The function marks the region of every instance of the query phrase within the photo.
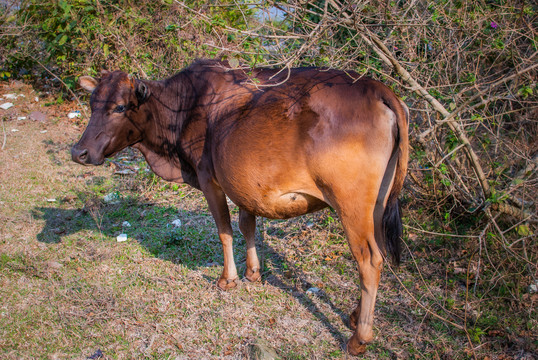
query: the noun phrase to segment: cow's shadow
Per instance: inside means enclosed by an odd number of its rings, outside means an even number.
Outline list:
[[[57,244],[73,235],[86,231],[96,232],[108,237],[114,237],[123,232],[135,239],[153,255],[161,259],[186,266],[191,269],[200,269],[223,263],[222,247],[218,238],[212,216],[202,211],[184,211],[168,206],[144,203],[131,199],[123,199],[115,204],[106,204],[100,203],[80,208],[65,209],[54,207],[35,207],[32,212],[33,218],[45,220],[45,225],[37,237],[38,241],[51,244]],[[270,259],[272,264],[280,264],[263,273],[263,280],[291,295],[321,322],[344,350],[346,337],[315,302],[324,302],[347,325],[349,321],[348,313],[353,309],[341,309],[332,302],[327,295],[322,292],[310,296],[306,291],[315,286],[308,281],[308,276],[301,270],[289,261],[277,250],[269,245],[266,241],[260,244],[260,236],[264,235],[259,230],[256,242],[259,256]],[[245,266],[245,242],[238,230],[237,224],[233,224],[235,256],[239,274],[243,273]],[[180,219],[182,225],[176,228],[171,223],[176,219]],[[205,275],[207,282],[216,282],[216,277]],[[293,281],[287,281],[289,270],[284,269],[293,269],[292,273]],[[271,223],[266,221],[266,231],[271,233]],[[128,221],[130,226],[126,228],[123,221]],[[273,232],[271,236],[283,237],[286,235],[277,235]],[[318,300],[314,301],[312,296],[316,296]]]

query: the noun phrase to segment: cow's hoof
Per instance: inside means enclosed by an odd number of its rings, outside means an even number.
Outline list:
[[[222,290],[229,290],[236,287],[237,285],[238,278],[232,279],[228,279],[220,278],[217,283],[217,287],[221,289]]]
[[[261,280],[261,274],[259,270],[257,269],[254,270],[247,268],[244,275],[247,280],[251,282],[256,282]]]
[[[367,344],[359,341],[354,337],[356,336],[352,336],[348,341],[346,345],[346,350],[350,355],[355,356],[362,354],[366,351],[366,348]]]

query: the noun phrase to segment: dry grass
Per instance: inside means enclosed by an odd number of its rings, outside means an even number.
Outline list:
[[[51,106],[40,110],[48,113],[48,120],[43,123],[16,118],[36,109],[43,101],[31,105],[34,96],[26,86],[19,88],[3,84],[2,94],[19,91],[27,97],[17,99],[15,107],[1,114],[7,136],[5,148],[0,154],[0,357],[8,359],[84,359],[101,350],[104,358],[240,359],[248,357],[248,346],[262,339],[286,359],[309,359],[346,358],[341,346],[352,333],[347,326],[348,316],[358,297],[358,274],[337,221],[330,210],[288,221],[264,221],[265,241],[259,248],[266,261],[262,283],[242,283],[234,291],[222,292],[214,286],[221,272],[222,256],[214,225],[201,193],[184,186],[174,187],[147,174],[137,154],[129,150],[119,155],[118,161],[124,165],[143,167],[136,175],[118,177],[111,166],[92,168],[83,167],[70,162],[69,149],[83,129],[65,118],[68,106]],[[364,358],[379,359],[465,358],[536,359],[536,295],[527,294],[527,301],[498,301],[494,308],[492,295],[472,295],[466,281],[473,272],[468,269],[456,274],[454,263],[466,265],[464,241],[457,245],[452,238],[412,233],[404,265],[393,274],[387,269],[384,273],[376,310],[375,339]],[[244,269],[244,241],[236,230],[236,259],[241,273]],[[414,298],[430,311],[467,328],[467,334],[445,321],[437,319],[418,305]],[[106,204],[102,197],[115,190],[122,195],[119,204]],[[130,236],[128,242],[118,243],[115,238],[123,230]],[[169,225],[177,217],[183,222],[179,229]],[[232,207],[232,217],[237,231],[237,209]],[[321,288],[317,296],[306,291],[312,287]],[[123,221],[130,221],[131,228],[121,226]],[[416,221],[417,212],[406,212]]]

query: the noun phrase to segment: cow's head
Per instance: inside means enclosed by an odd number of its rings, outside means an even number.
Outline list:
[[[99,165],[103,163],[105,158],[111,156],[126,147],[134,144],[141,140],[142,133],[140,127],[137,123],[137,117],[140,117],[139,110],[140,105],[149,97],[149,89],[143,82],[134,79],[125,73],[120,71],[109,72],[103,71],[100,79],[87,76],[82,76],[79,80],[80,85],[92,94],[90,99],[91,117],[86,129],[78,143],[73,146],[71,152],[73,161],[85,165]]]

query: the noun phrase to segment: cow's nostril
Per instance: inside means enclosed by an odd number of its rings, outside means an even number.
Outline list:
[[[84,149],[79,155],[79,159],[81,160],[85,160],[87,157],[88,150],[86,149]]]

